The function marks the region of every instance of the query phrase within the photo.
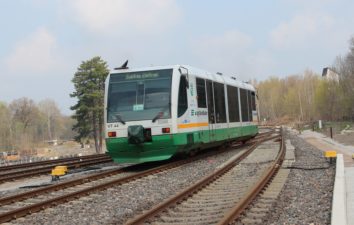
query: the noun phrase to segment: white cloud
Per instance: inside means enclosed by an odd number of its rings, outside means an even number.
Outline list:
[[[229,52],[231,49],[237,53],[238,52],[242,51],[248,47],[249,47],[252,42],[252,38],[245,34],[238,31],[228,31],[218,36],[214,36],[204,37],[200,38],[196,43],[199,50],[203,51],[207,49],[212,52],[216,54],[221,54]]]
[[[24,39],[18,42],[14,47],[13,51],[5,60],[5,64],[11,72],[22,72],[26,71],[30,72],[39,73],[50,71],[52,69],[56,68],[59,64],[57,58],[55,54],[56,46],[56,41],[55,37],[51,34],[44,28],[39,28],[33,33]]]
[[[337,0],[283,0],[283,3],[287,5],[291,4],[297,6],[299,6],[303,8],[310,8],[317,9],[322,6],[325,6],[330,3],[335,3],[339,1]]]
[[[123,33],[130,31],[146,32],[159,30],[175,24],[179,19],[181,13],[174,0],[88,0],[75,0],[67,2],[73,13],[72,18],[74,18],[80,23],[92,32],[102,33],[100,32],[109,33]]]
[[[282,23],[273,30],[271,31],[270,36],[271,43],[274,47],[281,48],[286,48],[290,47],[295,48],[299,46],[307,46],[306,42],[308,43],[322,36],[326,36],[332,27],[333,27],[334,21],[332,17],[324,14],[309,13],[297,15],[287,22]]]
[[[254,50],[252,38],[246,34],[235,30],[229,31],[216,36],[202,37],[194,41],[191,45],[196,56],[200,61],[199,63],[204,69],[222,72],[229,75],[233,75],[242,80],[249,80],[257,76],[259,77],[264,75],[264,69],[268,69],[274,65],[273,60],[269,54],[260,50]]]

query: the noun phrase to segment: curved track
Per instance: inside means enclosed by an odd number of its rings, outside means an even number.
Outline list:
[[[239,157],[229,160],[228,163],[212,174],[200,181],[141,215],[131,220],[127,224],[192,224],[228,224],[236,219],[240,214],[269,180],[273,175],[282,159],[284,155],[284,146],[282,141],[274,146],[274,142],[269,141],[259,146],[257,143]],[[246,191],[253,187],[251,192]],[[266,139],[274,139],[275,137]]]

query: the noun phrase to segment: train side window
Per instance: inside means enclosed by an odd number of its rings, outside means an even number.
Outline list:
[[[252,121],[252,102],[251,91],[247,91],[248,93],[248,110],[249,118],[248,116],[249,121]]]
[[[186,78],[185,76],[181,76],[180,81],[179,87],[178,104],[178,117],[181,117],[186,111],[188,107],[187,92],[187,83]]]
[[[252,110],[255,111],[256,109],[256,101],[255,96],[256,98],[255,93],[256,92],[251,92],[252,102]]]
[[[209,80],[206,80],[206,87],[207,99],[208,113],[209,123],[214,124],[215,124],[215,120],[214,105],[213,85],[213,82]]]
[[[198,108],[206,108],[206,100],[205,85],[205,81],[204,79],[196,78],[197,94],[197,100]]]
[[[215,107],[216,123],[225,123],[226,121],[226,111],[224,85],[224,84],[214,82],[214,93]]]
[[[247,94],[247,90],[241,88],[240,91],[241,110],[242,121],[244,122],[249,121],[248,107]]]
[[[238,95],[238,91],[237,87],[229,86],[228,84],[227,89],[228,102],[229,116],[229,121],[232,122],[238,122],[240,121],[239,108]]]

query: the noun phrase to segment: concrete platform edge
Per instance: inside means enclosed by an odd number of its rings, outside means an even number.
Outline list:
[[[345,225],[347,224],[346,209],[346,196],[345,179],[344,162],[342,153],[337,155],[336,164],[336,171],[334,187],[333,194],[332,207],[331,224],[334,225]]]

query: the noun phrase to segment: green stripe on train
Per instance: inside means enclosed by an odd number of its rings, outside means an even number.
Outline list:
[[[129,144],[126,138],[107,138],[106,143],[108,154],[112,157],[115,162],[124,163],[135,163],[142,162],[163,160],[171,158],[175,154],[184,152],[188,153],[190,150],[200,148],[202,149],[217,145],[223,142],[240,138],[254,136],[258,131],[258,127],[253,125],[251,126],[219,129],[212,131],[207,130],[174,134],[168,134],[164,135],[152,136],[152,142],[146,142],[140,146],[138,145]]]

